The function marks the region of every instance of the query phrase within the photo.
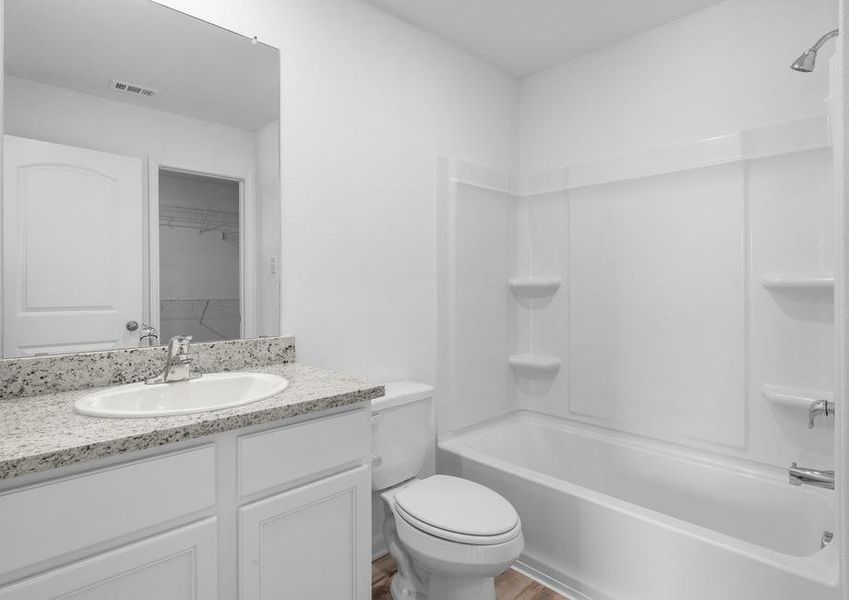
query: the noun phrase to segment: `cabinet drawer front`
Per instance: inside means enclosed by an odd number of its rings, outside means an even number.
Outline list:
[[[69,600],[146,600],[154,598],[180,600],[214,600],[217,596],[217,537],[216,518],[209,519],[167,532],[36,576],[0,589],[0,600],[47,600],[60,597]]]
[[[370,411],[357,410],[351,412],[319,419],[296,425],[240,437],[238,443],[239,494],[244,496],[306,477],[342,465],[366,458],[371,452]]]
[[[0,574],[40,562],[213,506],[215,502],[215,447],[210,445],[194,449],[99,470],[7,492],[0,496]]]
[[[370,564],[371,556],[371,504],[370,467],[364,466],[247,505],[239,509],[239,597],[243,600],[260,600],[270,598],[286,600],[367,600],[371,598]]]

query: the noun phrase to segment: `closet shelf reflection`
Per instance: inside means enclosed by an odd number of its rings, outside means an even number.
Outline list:
[[[219,210],[202,207],[162,204],[159,208],[159,225],[174,228],[184,228],[195,229],[201,234],[216,231],[220,232],[221,239],[236,246],[239,244],[239,212]]]
[[[196,299],[160,299],[160,317],[163,321],[180,320],[189,320],[198,321],[218,319],[238,319],[240,315],[240,300],[222,298]]]

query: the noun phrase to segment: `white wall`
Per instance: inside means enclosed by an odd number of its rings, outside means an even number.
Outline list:
[[[249,3],[232,0],[169,0],[164,3],[281,48],[282,65],[282,110],[284,262],[284,330],[298,335],[298,359],[383,380],[405,378],[434,382],[436,354],[436,210],[434,192],[435,154],[459,156],[504,169],[515,168],[516,82],[505,74],[438,39],[359,2],[348,0],[255,0]]]
[[[281,232],[282,226],[281,217],[280,138],[279,134],[280,124],[279,119],[256,131],[256,200],[257,230],[259,247],[256,268],[258,323],[257,335],[277,335],[279,331],[280,313]]]
[[[189,118],[171,113],[153,110],[18,78],[7,77],[5,81],[5,133],[25,137],[108,152],[145,158],[149,155],[159,159],[201,164],[229,164],[239,171],[253,172],[255,159],[255,141],[252,132]]]
[[[542,171],[570,164],[626,153],[630,150],[663,146],[672,143],[712,136],[796,117],[822,113],[828,78],[828,59],[834,52],[833,41],[821,51],[816,72],[804,75],[790,71],[789,64],[822,34],[837,26],[837,0],[731,0],[604,48],[525,79],[520,86],[520,169],[525,172]]]

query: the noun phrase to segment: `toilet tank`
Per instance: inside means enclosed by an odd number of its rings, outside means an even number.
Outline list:
[[[427,457],[433,450],[436,435],[434,422],[433,387],[425,384],[407,381],[385,383],[385,395],[372,401],[372,440],[373,448],[372,485],[374,490],[383,490],[416,476],[421,470]]]

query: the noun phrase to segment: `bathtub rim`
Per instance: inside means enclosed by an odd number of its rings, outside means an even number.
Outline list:
[[[834,540],[824,548],[808,555],[792,555],[635,504],[487,454],[473,448],[463,441],[464,437],[496,426],[513,422],[530,422],[576,435],[593,438],[625,447],[634,447],[656,453],[674,451],[683,458],[701,463],[712,468],[728,470],[738,475],[772,483],[787,481],[776,474],[783,472],[778,468],[724,456],[704,456],[708,452],[682,447],[677,444],[647,439],[632,440],[638,436],[523,409],[511,412],[475,425],[439,435],[437,452],[445,452],[498,471],[506,472],[541,486],[598,504],[610,510],[650,523],[748,559],[754,560],[820,584],[837,587],[840,581],[839,564],[839,541],[836,530]],[[837,526],[837,498],[830,498],[821,490],[811,488],[798,491],[823,499],[832,511]]]

